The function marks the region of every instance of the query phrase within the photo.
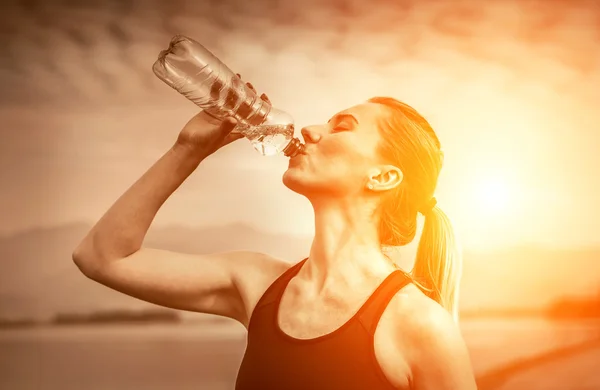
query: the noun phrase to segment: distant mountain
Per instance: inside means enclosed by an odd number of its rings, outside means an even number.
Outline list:
[[[151,305],[112,290],[86,279],[74,265],[70,253],[91,227],[83,222],[59,227],[34,229],[9,236],[0,237],[0,317],[36,316],[48,318],[58,312],[89,312],[95,310],[140,309]],[[597,293],[600,281],[600,249],[579,250],[559,249],[545,249],[537,247],[520,247],[486,253],[466,252],[461,293],[461,307],[471,313],[479,308],[487,310],[501,308],[520,309],[544,306],[564,296],[592,295]],[[263,251],[294,262],[308,255],[311,240],[263,232],[243,223],[206,228],[196,228],[177,226],[151,229],[144,245],[165,249],[190,253],[205,253],[241,249]]]
[[[83,223],[77,223],[59,227],[34,229],[9,236],[0,237],[0,317],[32,316],[50,317],[57,312],[88,312],[92,310],[108,310],[116,308],[131,309],[138,309],[149,304],[111,290],[84,277],[72,262],[71,255],[74,248],[89,230],[91,226]],[[161,228],[151,228],[145,240],[145,245],[163,249],[191,253],[205,253],[243,249],[261,251],[295,262],[308,255],[311,240],[267,233],[242,223],[208,228],[191,228],[176,226]]]

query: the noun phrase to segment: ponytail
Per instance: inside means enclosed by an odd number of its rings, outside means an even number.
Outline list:
[[[437,302],[450,313],[456,322],[458,322],[458,302],[459,288],[462,271],[462,257],[456,241],[453,228],[447,215],[438,207],[434,207],[425,214],[425,221],[417,251],[415,264],[411,273],[417,284],[429,297]]]
[[[384,141],[380,144],[380,154],[383,160],[398,167],[403,172],[403,179],[400,185],[383,198],[380,207],[380,221],[379,232],[382,246],[401,246],[410,243],[416,235],[418,211],[425,215],[425,221],[417,251],[416,260],[411,275],[415,284],[427,295],[443,307],[458,321],[458,302],[459,286],[462,270],[461,256],[449,218],[436,204],[434,195],[444,158],[440,142],[430,124],[412,107],[395,99],[387,97],[375,97],[367,101],[389,108],[387,115],[380,116],[378,129]]]

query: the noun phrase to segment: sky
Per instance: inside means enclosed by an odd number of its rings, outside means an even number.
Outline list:
[[[30,1],[14,0],[4,3],[0,18],[3,55],[0,59],[0,140],[0,234],[83,221],[92,223],[171,146],[179,131],[198,108],[154,77],[150,67],[172,36],[180,32],[201,42],[238,74],[268,95],[275,106],[293,114],[297,128],[327,121],[334,113],[375,96],[393,96],[411,105],[426,117],[436,130],[446,155],[436,194],[440,206],[450,217],[465,248],[486,248],[533,244],[562,247],[587,247],[600,245],[599,173],[600,159],[600,3],[593,1],[387,1],[383,0],[361,1],[173,1]],[[263,230],[310,237],[314,228],[310,203],[283,186],[280,179],[288,164],[285,156],[262,157],[243,139],[209,157],[160,210],[154,225],[207,226],[243,221]]]

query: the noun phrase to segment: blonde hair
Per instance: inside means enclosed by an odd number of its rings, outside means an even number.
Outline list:
[[[408,244],[414,239],[417,229],[417,213],[423,209],[425,220],[414,266],[410,274],[416,284],[424,293],[443,307],[458,321],[458,299],[462,265],[461,253],[457,244],[451,222],[446,214],[434,204],[431,210],[426,209],[434,194],[443,162],[443,156],[439,140],[428,122],[413,108],[395,99],[387,97],[375,97],[367,101],[384,105],[389,111],[389,115],[383,115],[378,126],[384,140],[380,146],[380,152],[385,161],[399,168],[403,174],[403,179],[399,186],[384,196],[379,209],[380,221],[379,232],[381,244],[385,246],[400,246]]]

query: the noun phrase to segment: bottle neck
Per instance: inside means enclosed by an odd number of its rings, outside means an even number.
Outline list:
[[[295,138],[292,138],[290,142],[283,151],[283,152],[286,157],[292,158],[304,151],[304,146],[298,138],[294,137]]]

